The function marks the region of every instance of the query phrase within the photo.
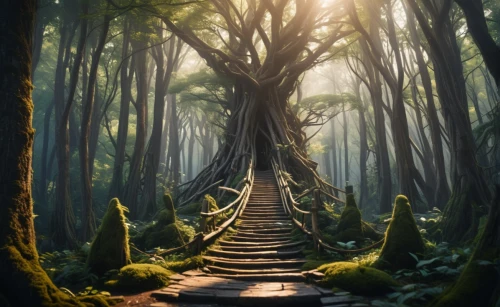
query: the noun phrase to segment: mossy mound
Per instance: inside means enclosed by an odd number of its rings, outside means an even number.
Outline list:
[[[159,247],[168,249],[180,246],[192,240],[195,234],[193,228],[186,225],[181,221],[177,221],[167,225],[161,224],[158,222],[147,227],[142,234],[134,239],[134,243],[138,245],[141,248],[148,250]]]
[[[334,240],[342,242],[355,241],[359,242],[364,239],[362,227],[361,214],[360,210],[358,208],[353,194],[347,194],[346,199],[346,204],[344,209],[341,215],[337,228],[336,235],[334,236]]]
[[[382,271],[368,267],[364,267],[352,262],[336,262],[324,265],[317,269],[326,275],[320,283],[328,287],[337,287],[352,292],[353,294],[370,295],[379,295],[393,291],[391,287],[399,286],[399,283],[393,279],[390,275]]]
[[[375,267],[396,270],[407,268],[415,268],[416,261],[409,253],[420,255],[424,254],[425,246],[421,235],[417,227],[408,199],[402,195],[398,195],[395,200],[392,218],[385,235],[385,241],[382,247],[379,259],[374,265]]]
[[[181,273],[186,271],[195,269],[200,268],[204,266],[203,260],[201,256],[195,256],[186,259],[182,261],[169,261],[163,264],[162,263],[162,267],[175,272]]]
[[[107,211],[97,232],[97,234],[91,246],[89,254],[87,258],[86,265],[91,271],[100,274],[113,269],[119,269],[131,263],[128,239],[128,230],[124,213],[129,211],[126,207],[122,206],[117,198],[113,198],[109,203]]]
[[[115,279],[106,282],[105,285],[113,290],[131,292],[131,291],[135,292],[151,290],[157,289],[168,285],[170,276],[174,274],[174,273],[160,266],[151,264],[132,264],[122,268]]]
[[[323,260],[309,260],[301,266],[303,271],[308,271],[316,269],[321,266],[326,264],[330,262],[331,261]]]
[[[147,226],[143,233],[133,238],[133,242],[142,249],[148,250],[159,247],[164,248],[171,248],[180,246],[191,240],[194,235],[194,230],[176,218],[176,212],[174,208],[174,204],[170,194],[165,194],[163,198],[164,208],[159,212],[157,221],[154,224]]]

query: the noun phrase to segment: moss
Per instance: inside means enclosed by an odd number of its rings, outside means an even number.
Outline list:
[[[346,198],[346,205],[341,215],[337,228],[337,233],[334,238],[337,241],[343,242],[354,241],[360,241],[364,239],[363,235],[361,217],[361,213],[356,204],[353,194],[348,194]]]
[[[77,297],[80,302],[88,304],[89,306],[100,307],[105,307],[110,306],[105,296],[101,295],[93,295],[89,296]]]
[[[171,194],[167,193],[166,192],[163,196],[163,202],[166,210],[169,210],[174,211],[174,203]]]
[[[402,195],[397,195],[395,202],[392,218],[385,235],[385,241],[382,247],[379,260],[374,264],[376,267],[397,270],[405,268],[414,268],[416,264],[416,260],[409,253],[421,255],[425,252],[425,246],[422,237],[417,227],[408,199]]]
[[[316,269],[321,266],[331,261],[323,260],[309,260],[301,266],[303,271],[308,271]]]
[[[114,290],[130,292],[131,291],[137,292],[157,289],[168,285],[169,277],[174,274],[174,273],[160,266],[151,264],[132,264],[122,268],[118,274],[116,279],[106,282],[105,285]]]
[[[362,228],[363,236],[371,239],[377,241],[381,239],[382,239],[383,235],[375,231],[375,229],[368,223],[364,221],[362,221]]]
[[[373,268],[361,266],[355,263],[347,262],[336,262],[324,265],[318,268],[319,271],[325,274],[325,276],[321,282],[322,285],[329,287],[337,287],[351,292],[355,294],[368,295],[379,295],[393,291],[391,287],[398,286],[400,285],[388,274],[382,271]]]
[[[58,289],[53,283],[40,265],[37,252],[32,243],[25,244],[20,240],[11,245],[8,245],[0,248],[0,275],[7,278],[0,278],[0,296],[3,296],[3,302],[0,298],[1,306],[47,306],[56,307],[85,306],[84,304],[69,296]]]
[[[204,266],[203,260],[201,256],[195,256],[186,259],[182,261],[172,261],[162,264],[162,268],[163,267],[169,270],[180,273],[190,270],[200,268]]]
[[[177,221],[168,225],[163,225],[159,223],[149,226],[145,230],[134,242],[141,248],[148,250],[159,247],[164,248],[171,248],[180,246],[189,241],[194,237],[194,231],[191,227],[187,226],[181,221]]]
[[[125,223],[125,217],[124,213],[128,211],[126,207],[122,206],[117,198],[113,198],[109,203],[107,211],[99,228],[96,236],[91,246],[86,265],[91,271],[98,274],[102,274],[109,270],[118,269],[126,265],[131,263],[128,239],[128,229]]]

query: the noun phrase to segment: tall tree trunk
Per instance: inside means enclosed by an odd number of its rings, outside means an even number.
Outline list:
[[[336,138],[335,125],[335,121],[333,118],[330,122],[331,126],[331,135],[332,155],[332,167],[333,165],[332,174],[332,183],[334,186],[338,186],[337,156],[337,147]]]
[[[191,114],[189,117],[189,122],[190,134],[188,144],[188,157],[187,170],[187,174],[188,180],[192,180],[194,178],[193,167],[193,162],[195,139],[195,133],[196,133],[194,125],[193,117]]]
[[[124,19],[124,28],[122,48],[122,65],[120,73],[120,87],[121,91],[120,102],[120,109],[118,125],[118,133],[116,143],[115,156],[113,168],[113,171],[108,198],[110,199],[116,197],[122,198],[123,192],[123,180],[126,151],[126,146],[129,124],[129,119],[131,95],[131,87],[134,74],[135,63],[134,62],[135,56],[130,60],[129,50],[131,30],[131,25],[129,19]]]
[[[129,208],[131,219],[138,218],[139,213],[138,202],[141,175],[140,170],[145,147],[146,129],[146,107],[148,96],[148,80],[147,57],[147,51],[143,50],[147,47],[147,42],[139,40],[132,39],[131,43],[134,54],[134,61],[136,65],[135,69],[137,89],[137,98],[135,104],[136,116],[136,136],[133,154],[131,159],[128,178],[124,189],[123,204]]]
[[[408,26],[410,32],[410,38],[412,42],[423,88],[425,93],[427,112],[433,149],[435,163],[436,177],[435,195],[433,201],[438,208],[443,209],[450,196],[450,189],[447,180],[443,146],[441,135],[441,129],[433,94],[431,78],[421,49],[421,43],[420,38],[416,30],[416,26],[413,14],[407,6],[406,11]]]
[[[83,102],[83,109],[81,121],[81,126],[79,148],[80,169],[82,206],[81,215],[82,224],[81,233],[82,240],[85,242],[91,238],[94,234],[96,229],[92,200],[92,180],[89,165],[89,142],[91,122],[91,117],[93,112],[97,79],[97,74],[99,65],[99,61],[105,45],[111,19],[111,15],[105,15],[97,45],[92,56],[92,60],[87,87],[87,100]]]
[[[48,207],[47,192],[47,185],[48,175],[47,168],[49,149],[49,145],[50,121],[55,103],[51,101],[48,106],[45,112],[44,117],[43,139],[42,144],[42,155],[40,165],[40,174],[39,178],[38,199],[43,206]]]
[[[70,194],[70,182],[69,165],[70,161],[69,146],[69,135],[68,128],[69,114],[75,91],[83,47],[85,43],[87,26],[85,17],[82,21],[80,27],[80,35],[76,55],[71,72],[68,97],[66,102],[64,93],[65,87],[65,71],[66,69],[64,57],[69,58],[70,48],[76,26],[71,24],[65,17],[62,21],[60,32],[61,35],[55,76],[54,87],[55,125],[55,140],[57,163],[56,193],[55,210],[52,217],[51,228],[52,239],[57,246],[62,246],[75,247],[77,242],[75,227],[75,218],[72,206]],[[86,12],[87,6],[82,3],[82,12]],[[64,56],[64,46],[68,45],[66,56]],[[71,26],[71,30],[67,28]]]
[[[343,124],[344,144],[344,159],[345,179],[345,183],[346,185],[349,180],[349,172],[350,174],[349,165],[349,159],[348,138],[348,125],[346,113],[345,109],[345,105],[344,107],[343,114]]]
[[[444,239],[450,242],[472,239],[476,234],[480,216],[482,212],[478,209],[488,203],[491,197],[485,178],[481,169],[477,164],[475,156],[476,148],[472,132],[468,110],[466,90],[460,53],[456,40],[456,36],[449,15],[451,6],[445,6],[438,12],[429,12],[433,22],[432,27],[427,23],[427,19],[415,0],[407,0],[413,10],[430,46],[430,56],[433,62],[435,74],[436,86],[438,92],[447,129],[450,137],[451,168],[451,174],[453,185],[451,197],[444,210],[442,226]]]
[[[61,292],[51,281],[40,265],[35,244],[35,237],[32,193],[31,188],[32,170],[31,166],[34,131],[32,127],[32,116],[33,112],[31,75],[32,69],[32,40],[36,6],[36,1],[24,0],[2,1],[0,5],[0,70],[0,113],[2,117],[0,128],[0,171],[2,177],[0,184],[0,198],[2,202],[0,210],[0,273],[2,277],[0,283],[0,299],[8,306],[40,306],[44,305],[63,306],[78,306],[78,303]]]
[[[143,192],[141,200],[141,216],[143,219],[153,214],[156,209],[156,198],[157,176],[159,169],[162,133],[165,104],[165,98],[167,91],[176,62],[180,53],[179,43],[176,44],[175,36],[171,36],[166,48],[168,44],[167,63],[165,61],[163,46],[156,46],[153,51],[153,57],[156,63],[155,94],[153,126],[144,159],[144,181]],[[163,29],[157,33],[161,39]],[[174,106],[175,102],[171,105]]]
[[[383,108],[382,87],[379,74],[374,70],[367,53],[367,42],[361,39],[360,44],[364,54],[364,61],[366,64],[366,70],[370,84],[370,92],[372,105],[374,112],[375,131],[376,143],[376,159],[378,183],[377,189],[379,198],[379,212],[382,213],[390,212],[392,208],[391,206],[392,198],[392,182],[389,158],[389,152],[387,144],[387,137],[385,125],[385,117]]]
[[[360,104],[358,108],[359,124],[359,133],[360,149],[359,155],[360,177],[360,183],[359,200],[358,204],[359,208],[364,208],[367,204],[369,192],[368,190],[367,167],[368,152],[367,129],[367,125],[365,116],[366,108],[363,101],[361,97],[360,90],[361,81],[356,78],[355,91],[356,97]]]

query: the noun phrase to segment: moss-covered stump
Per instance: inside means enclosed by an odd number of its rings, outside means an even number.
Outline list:
[[[457,281],[432,303],[431,306],[441,307],[462,306],[498,306],[497,302],[500,300],[500,277],[498,271],[498,263],[500,259],[500,186],[497,186],[495,197],[490,207],[490,212],[484,230],[481,232],[478,244],[471,258],[465,267]]]
[[[329,264],[323,265],[318,268],[319,271],[325,274],[321,284],[327,287],[337,287],[352,292],[353,294],[368,295],[379,295],[393,291],[392,287],[399,286],[399,283],[392,278],[389,274],[374,268],[364,267],[352,262],[335,262]]]
[[[387,229],[385,236],[385,240],[378,260],[374,265],[375,267],[396,270],[407,268],[415,268],[416,260],[410,254],[422,255],[426,249],[421,235],[417,227],[408,199],[401,194],[396,197],[391,221]]]
[[[125,266],[121,269],[115,279],[106,282],[105,285],[114,291],[137,292],[157,289],[168,285],[170,276],[174,274],[174,273],[160,266],[151,264],[133,264]]]
[[[176,212],[176,213],[184,215],[199,215],[201,211],[201,206],[202,206],[200,202],[194,202],[186,205],[177,209]]]
[[[125,213],[129,211],[126,207],[122,206],[117,198],[113,198],[109,203],[107,211],[92,243],[86,264],[91,271],[98,274],[102,274],[113,269],[119,269],[124,266],[131,263],[128,239],[128,228],[126,224]]]
[[[355,241],[360,241],[364,239],[362,228],[361,213],[357,206],[354,196],[354,194],[347,194],[346,199],[346,204],[344,209],[341,215],[337,228],[337,233],[334,237],[334,240],[342,242]]]

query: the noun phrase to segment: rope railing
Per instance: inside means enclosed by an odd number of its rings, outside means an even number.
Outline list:
[[[329,193],[317,186],[308,189],[294,198],[289,187],[281,172],[279,165],[273,157],[271,160],[272,167],[277,181],[281,197],[286,211],[292,219],[293,223],[306,234],[312,238],[314,242],[315,248],[319,253],[322,250],[327,250],[343,254],[364,252],[382,245],[385,239],[383,239],[369,246],[363,248],[352,250],[336,248],[324,242],[321,236],[318,224],[318,212],[323,206],[322,196],[339,203],[345,204],[345,201]],[[312,199],[310,211],[297,207],[300,206],[299,200],[310,195]],[[329,187],[338,192],[346,194],[353,193],[352,186],[347,186],[345,190],[340,189],[328,184]],[[311,229],[308,229],[306,223],[306,215],[310,220]],[[299,213],[301,215],[299,221],[298,217]]]

